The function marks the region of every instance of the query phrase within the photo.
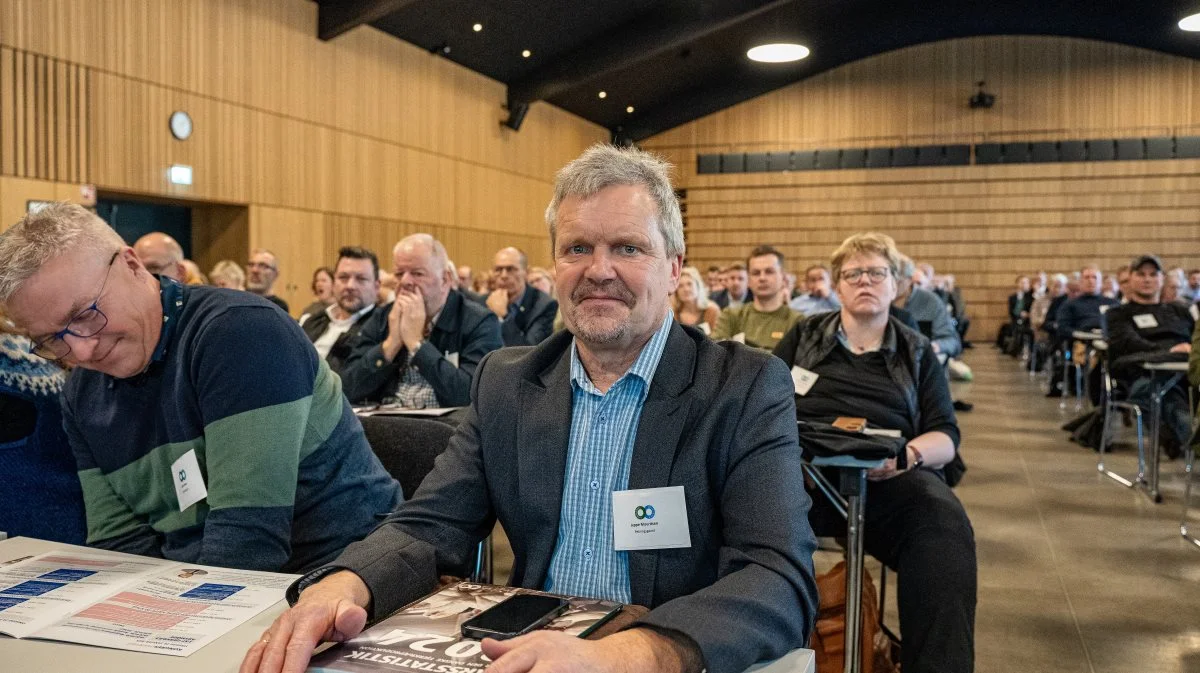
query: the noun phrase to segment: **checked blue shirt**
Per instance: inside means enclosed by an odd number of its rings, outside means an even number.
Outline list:
[[[641,412],[673,322],[673,317],[669,312],[658,331],[652,336],[633,365],[606,393],[601,393],[592,383],[579,359],[575,343],[571,348],[572,416],[557,545],[552,558],[544,589],[555,593],[611,600],[627,603],[631,600],[628,552],[615,551],[612,515],[612,492],[627,490],[630,466]]]

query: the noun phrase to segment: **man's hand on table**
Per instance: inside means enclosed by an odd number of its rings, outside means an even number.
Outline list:
[[[699,666],[687,666],[686,662],[699,657],[698,653],[684,653],[674,641],[649,629],[634,628],[596,640],[585,640],[559,632],[541,631],[503,641],[483,639],[483,653],[494,661],[487,669],[489,673],[642,673],[691,673],[684,668],[699,670]]]
[[[344,571],[333,574],[304,590],[296,604],[279,616],[267,631],[248,651],[238,673],[304,673],[315,647],[325,641],[346,641],[361,632],[367,621],[366,607],[370,601],[370,591],[355,573]]]

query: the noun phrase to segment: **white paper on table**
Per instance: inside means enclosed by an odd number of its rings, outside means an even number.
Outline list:
[[[176,656],[188,656],[283,599],[286,588],[296,575],[227,569],[167,561],[87,554],[50,552],[0,568],[0,633]]]
[[[420,409],[404,407],[399,405],[382,405],[376,408],[357,412],[360,417],[367,416],[405,416],[428,417],[439,417],[444,416],[463,407],[452,407],[424,408]]]

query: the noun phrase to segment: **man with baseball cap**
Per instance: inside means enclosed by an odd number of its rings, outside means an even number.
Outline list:
[[[1105,315],[1109,338],[1110,371],[1129,391],[1129,398],[1145,410],[1150,409],[1151,375],[1140,365],[1150,361],[1185,361],[1190,353],[1194,319],[1186,307],[1176,303],[1161,303],[1160,298],[1164,283],[1163,264],[1156,255],[1146,254],[1135,258],[1130,265],[1131,274],[1126,295],[1127,303],[1111,308]],[[1190,433],[1190,413],[1185,381],[1181,378],[1165,394],[1162,401],[1162,423],[1161,439],[1164,452],[1170,457],[1178,457]]]

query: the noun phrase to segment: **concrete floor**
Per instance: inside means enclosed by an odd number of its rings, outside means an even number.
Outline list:
[[[1069,442],[1059,425],[1077,414],[1072,406],[1060,412],[1057,400],[1046,399],[1015,361],[983,345],[966,353],[976,381],[954,384],[955,396],[975,403],[974,411],[958,415],[963,437],[962,454],[970,470],[956,490],[975,527],[979,564],[979,589],[976,628],[976,670],[980,673],[1177,673],[1200,672],[1200,549],[1183,541],[1178,532],[1183,480],[1183,461],[1163,462],[1164,504],[1154,505],[1143,495],[1098,475],[1094,453]],[[497,582],[504,582],[511,566],[511,552],[501,530],[497,529],[495,562]],[[1112,455],[1108,466],[1125,475],[1134,472],[1133,450],[1126,448]],[[821,551],[815,560],[819,572],[839,560],[837,553]],[[888,606],[888,624],[898,626],[894,604]],[[868,559],[868,568],[878,582],[880,565]],[[889,575],[889,604],[894,596],[895,573]],[[1193,518],[1193,529],[1200,533],[1200,511]]]

